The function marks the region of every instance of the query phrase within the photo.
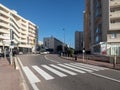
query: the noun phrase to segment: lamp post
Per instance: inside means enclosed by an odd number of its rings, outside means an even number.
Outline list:
[[[84,35],[85,37],[84,33],[85,27],[85,15],[86,11],[83,11],[83,15],[84,21],[83,20],[84,24],[83,37],[83,63],[84,61],[85,55],[84,57],[85,51],[85,40]]]
[[[63,52],[65,52],[65,29],[63,28],[64,33],[64,37],[63,46]]]

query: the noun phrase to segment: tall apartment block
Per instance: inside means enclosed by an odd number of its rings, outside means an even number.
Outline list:
[[[86,7],[85,16],[86,14],[85,21],[85,27],[87,27],[87,31],[90,33],[87,35],[90,35],[90,42],[85,43],[90,45],[91,52],[95,54],[95,53],[97,54],[114,55],[120,55],[120,0],[86,0]],[[84,32],[86,32],[86,29],[84,29]],[[89,7],[91,8],[88,8]],[[87,38],[88,40],[88,37]]]
[[[76,31],[75,34],[75,51],[82,51],[83,49],[83,32],[81,31]]]
[[[15,12],[17,11],[11,10],[1,4],[0,5],[0,53],[4,48],[8,48],[12,45],[10,44],[13,44],[14,48],[18,48],[20,52],[21,51],[23,52],[32,51],[32,48],[35,48],[38,40],[38,34],[37,36],[38,30],[38,29],[36,25],[30,21],[24,18],[17,14],[19,13]]]
[[[90,51],[90,43],[91,39],[90,30],[90,25],[89,27],[90,21],[90,0],[86,0],[85,6],[86,5],[85,11],[83,11],[84,19],[84,47],[86,51]]]

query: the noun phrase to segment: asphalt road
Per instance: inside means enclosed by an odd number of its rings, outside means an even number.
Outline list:
[[[95,66],[81,63],[76,62],[62,59],[56,55],[46,54],[48,55],[21,55],[17,57],[23,74],[25,80],[30,90],[120,90],[120,71],[118,71],[102,67]]]

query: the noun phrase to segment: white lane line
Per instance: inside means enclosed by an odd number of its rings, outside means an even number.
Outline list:
[[[22,68],[23,68],[23,65],[19,57],[17,58]]]
[[[67,75],[61,72],[57,71],[57,70],[50,67],[46,65],[43,65],[41,66],[47,69],[57,75],[61,77],[63,77],[67,76]]]
[[[62,64],[57,64],[60,66],[64,67],[68,69],[70,69],[77,72],[82,73],[87,73],[85,72],[84,71],[73,68]]]
[[[66,64],[64,65],[67,65],[71,67],[72,67],[85,71],[90,72],[94,72],[91,70],[87,69],[76,66],[64,63]]]
[[[76,75],[78,74],[71,71],[65,69],[52,64],[49,66],[51,66],[62,71],[67,73],[71,75]]]
[[[90,74],[103,78],[113,81],[120,83],[120,80],[115,79],[102,75],[95,73],[90,73]]]
[[[104,70],[108,68],[105,68],[92,65],[85,64],[81,63],[77,63],[75,64],[82,65],[83,65],[87,67],[94,68],[100,70]]]
[[[21,75],[22,83],[21,83],[23,87],[23,90],[29,90],[28,86],[24,77],[22,72],[23,68],[22,70],[22,65],[20,63],[20,60],[18,56],[17,58],[19,64],[20,64],[19,69],[20,75]],[[20,65],[21,67],[20,69]]]
[[[44,59],[51,61],[51,62],[60,63],[60,62],[53,60],[47,58],[47,55],[43,56],[46,58]]]
[[[32,66],[39,74],[47,80],[50,80],[55,78],[53,77],[49,74],[37,66]]]
[[[20,59],[18,57],[18,62],[19,62],[21,67],[28,79],[30,83],[33,88],[33,90],[39,90],[35,83],[39,82],[41,81],[37,78],[39,77],[36,77],[34,73],[27,67],[24,67]]]
[[[36,83],[40,82],[39,78],[36,76],[35,75],[28,67],[23,67],[23,71],[24,71],[30,83],[33,88],[33,90],[39,90],[35,83]]]
[[[79,65],[74,63],[70,63],[70,64],[78,66],[84,68],[96,71],[100,71],[98,69],[87,67],[83,65]]]

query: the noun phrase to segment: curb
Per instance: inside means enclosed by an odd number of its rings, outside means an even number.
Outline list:
[[[20,76],[20,85],[22,88],[22,90],[29,90],[29,88],[26,82],[22,71],[19,64],[18,57],[15,57],[15,69],[18,70],[19,70]]]
[[[89,64],[97,66],[101,66],[101,65],[97,65],[92,63],[79,61],[74,59],[75,58],[72,58],[60,57],[67,60],[75,61],[73,62],[79,62],[87,64]],[[120,70],[120,68],[117,68],[116,66],[116,68],[105,65],[102,65],[103,68],[104,67],[109,68],[115,70]]]
[[[14,61],[15,65],[15,69],[18,70],[19,70],[19,67],[18,62],[16,56]]]

